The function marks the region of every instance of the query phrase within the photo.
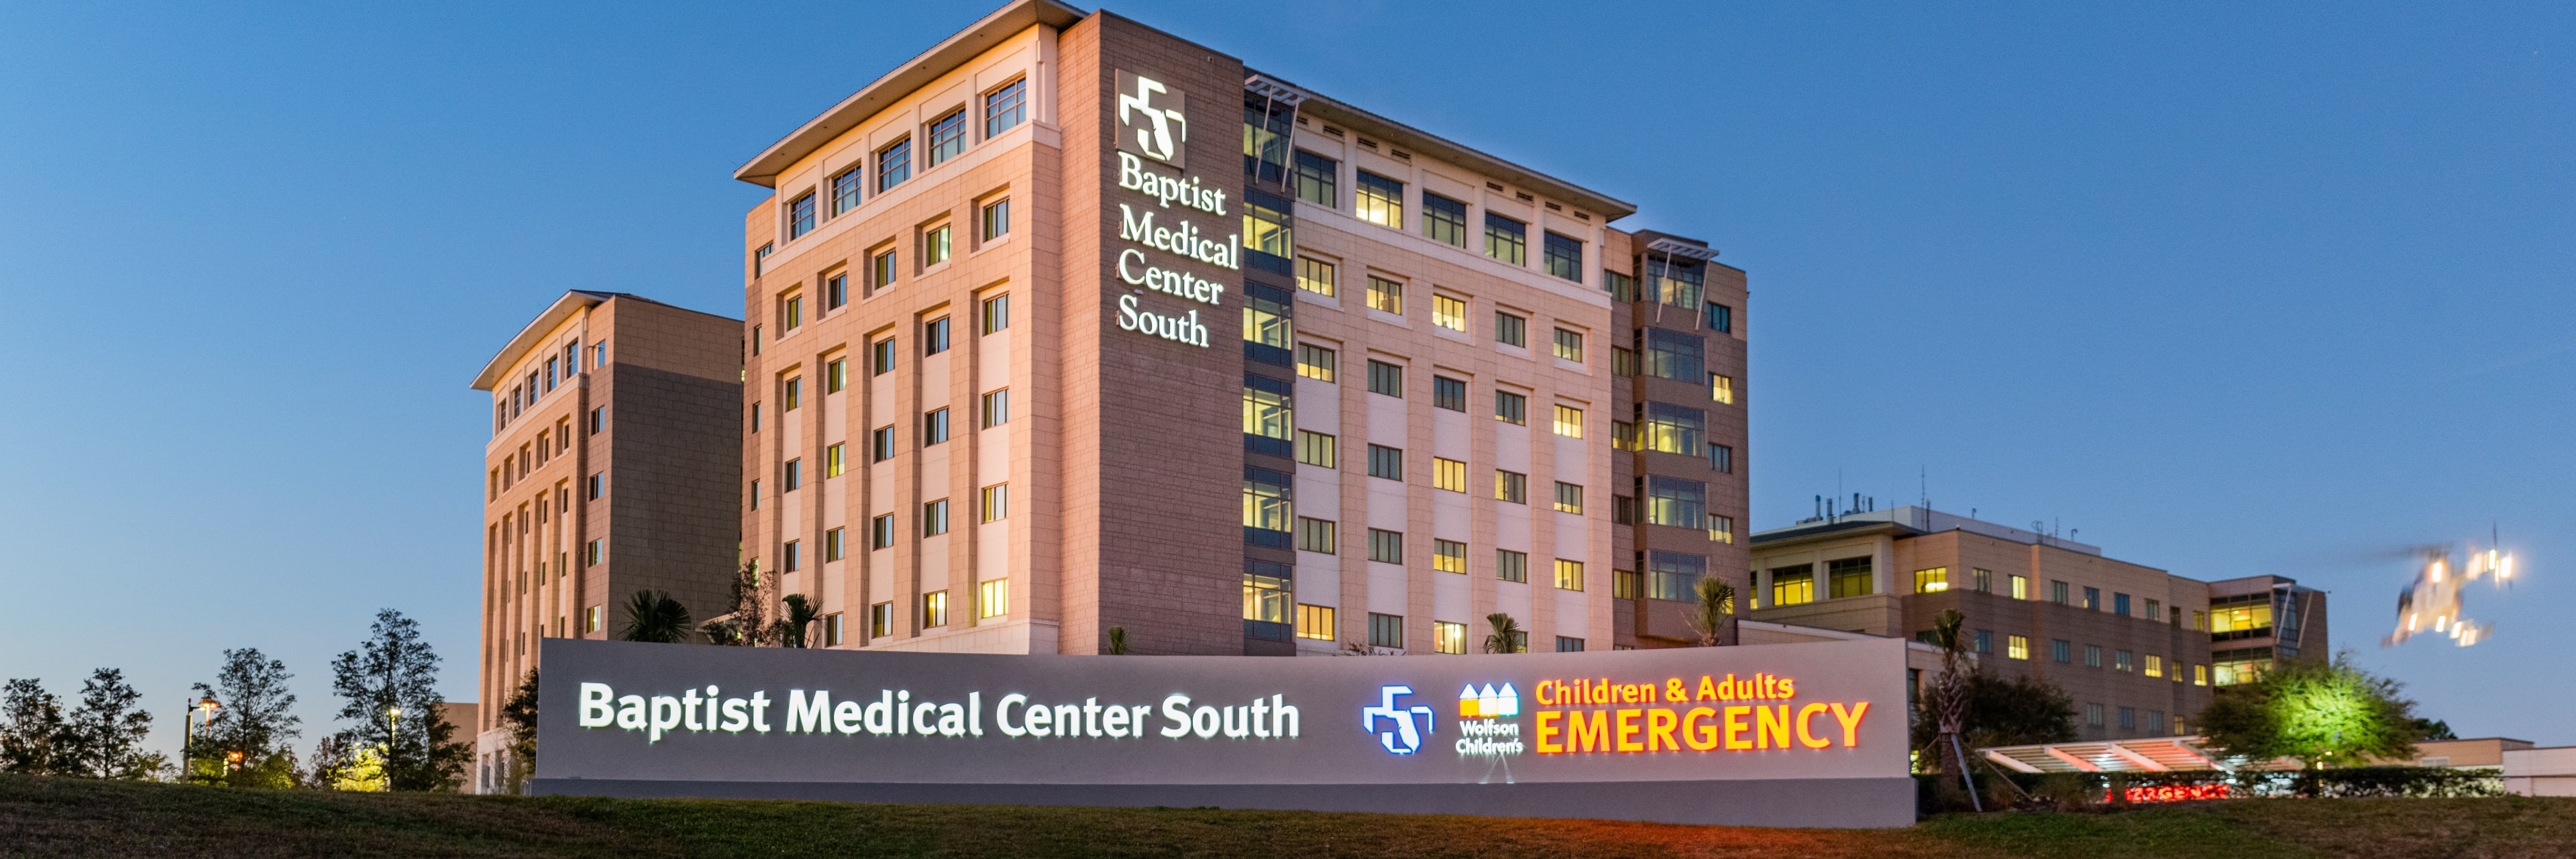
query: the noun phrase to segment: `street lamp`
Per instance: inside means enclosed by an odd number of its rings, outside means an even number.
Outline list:
[[[193,745],[193,734],[200,716],[210,721],[212,711],[221,705],[209,695],[201,700],[188,701],[183,716],[183,725],[182,772],[186,770],[189,759],[189,750]]]

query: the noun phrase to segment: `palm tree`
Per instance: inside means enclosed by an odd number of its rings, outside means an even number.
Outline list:
[[[1938,726],[1936,745],[1935,753],[1944,775],[1956,772],[1966,785],[1973,806],[1981,813],[1982,805],[1968,770],[1961,738],[1966,700],[1964,681],[1959,669],[1960,657],[1964,650],[1964,642],[1961,632],[1965,617],[1955,609],[1947,609],[1935,618],[1932,643],[1942,650],[1943,667],[1936,679],[1932,699]]]
[[[1695,600],[1688,621],[1690,626],[1699,633],[1699,646],[1717,646],[1734,613],[1735,591],[1731,585],[1714,576],[1702,576],[1694,586]]]
[[[621,637],[628,641],[663,643],[681,643],[687,639],[691,625],[691,617],[685,606],[665,592],[641,589],[633,595],[628,605],[630,620]]]
[[[1526,632],[1521,629],[1516,620],[1506,613],[1498,612],[1487,615],[1487,619],[1493,631],[1484,641],[1483,650],[1487,653],[1515,653],[1527,651]]]
[[[1107,632],[1108,641],[1107,648],[1107,655],[1127,655],[1129,651],[1128,637],[1123,626],[1112,626]]]
[[[820,612],[801,594],[788,594],[782,600],[787,609],[785,616],[779,623],[783,647],[807,648],[807,630],[812,623],[820,618]]]

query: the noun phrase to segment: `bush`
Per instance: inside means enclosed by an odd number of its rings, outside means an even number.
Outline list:
[[[2217,771],[2086,773],[1997,773],[1981,766],[1975,777],[1987,811],[2009,808],[2072,810],[2115,808],[2187,798],[2198,788],[2225,788],[2224,798],[2353,798],[2360,797],[2445,798],[2503,796],[2499,769],[2455,769],[2443,767],[2381,766],[2287,771]],[[1974,807],[1956,776],[1918,775],[1918,809],[1923,814],[1964,811]]]

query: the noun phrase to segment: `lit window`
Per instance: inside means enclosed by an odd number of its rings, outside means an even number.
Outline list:
[[[1521,221],[1489,211],[1485,214],[1485,252],[1487,256],[1511,266],[1521,266],[1526,264],[1526,242],[1527,224]]]
[[[977,614],[978,619],[1001,617],[1008,613],[1010,598],[1009,579],[992,579],[978,583]]]
[[[1875,592],[1871,557],[1861,557],[1828,561],[1830,597],[1841,598],[1868,595]]]
[[[1026,113],[1026,79],[1022,78],[1006,84],[987,93],[984,97],[985,136],[989,138],[1000,134],[1022,123]]]
[[[1914,593],[1933,593],[1949,590],[1948,572],[1946,567],[1927,568],[1914,571]]]
[[[1337,285],[1337,269],[1335,265],[1310,258],[1300,257],[1297,272],[1297,281],[1300,289],[1329,297],[1336,295]]]
[[[990,242],[1008,235],[1011,229],[1011,201],[1007,198],[992,201],[983,205],[980,210],[981,241]]]
[[[840,443],[836,443],[827,447],[826,454],[826,478],[842,476],[846,472],[845,445]]]
[[[1276,257],[1285,257],[1293,253],[1292,220],[1286,210],[1288,202],[1270,195],[1257,192],[1248,192],[1242,200],[1243,216],[1242,248]]]
[[[1709,373],[1712,401],[1723,404],[1731,404],[1735,403],[1734,380],[1730,376],[1719,374]]]
[[[1641,494],[1645,501],[1645,520],[1647,524],[1694,528],[1705,528],[1706,485],[1701,482],[1663,476],[1648,476],[1641,479],[1644,486]]]
[[[1310,344],[1301,344],[1297,347],[1298,375],[1327,383],[1335,382],[1337,374],[1337,354],[1335,350]]]
[[[1578,439],[1584,437],[1584,412],[1580,408],[1559,404],[1554,408],[1554,431],[1556,435]]]
[[[1298,430],[1296,460],[1302,464],[1328,468],[1337,468],[1337,440],[1335,436],[1306,430]]]
[[[1735,538],[1734,520],[1729,516],[1710,513],[1708,517],[1708,524],[1709,540],[1720,543],[1733,543]]]
[[[1580,363],[1584,361],[1584,337],[1581,333],[1557,327],[1554,331],[1554,355],[1560,359]]]
[[[1292,181],[1297,199],[1328,208],[1337,208],[1337,161],[1302,150],[1294,152]]]
[[[1496,577],[1500,580],[1526,583],[1527,579],[1527,553],[1510,550],[1497,550],[1496,565]]]
[[[1290,495],[1293,479],[1290,475],[1265,469],[1246,467],[1244,488],[1244,525],[1247,530],[1247,540],[1286,549],[1292,539],[1291,529],[1294,525],[1293,508]],[[1266,532],[1257,535],[1253,531]]]
[[[1249,562],[1243,576],[1243,619],[1248,621],[1285,624],[1291,620],[1290,568],[1284,565],[1258,562]]]
[[[893,630],[894,604],[890,601],[870,605],[869,622],[869,634],[873,637],[883,637],[890,636]]]
[[[1434,294],[1432,319],[1436,326],[1463,333],[1466,329],[1465,315],[1467,310],[1465,301],[1450,296]]]
[[[1290,293],[1260,284],[1248,284],[1244,294],[1242,335],[1244,340],[1279,350],[1279,360],[1256,358],[1270,363],[1285,363],[1286,354],[1294,341],[1292,310],[1287,302],[1294,301]]]
[[[1466,547],[1463,542],[1439,539],[1433,539],[1433,569],[1438,572],[1463,573],[1467,572],[1465,556]]]
[[[1260,376],[1247,375],[1243,392],[1243,432],[1248,436],[1278,440],[1278,448],[1285,448],[1292,437],[1293,420],[1287,383]]]
[[[2009,577],[2010,597],[2016,600],[2029,600],[2029,580],[2025,575],[2014,574]]]
[[[1433,627],[1435,642],[1435,652],[1443,654],[1466,654],[1466,628],[1464,624],[1451,622],[1435,621]]]
[[[1423,233],[1427,238],[1461,248],[1466,247],[1467,240],[1466,219],[1467,206],[1464,202],[1426,191],[1423,195]]]
[[[1584,510],[1584,486],[1559,481],[1555,483],[1555,510],[1562,513],[1581,514]]]
[[[1813,573],[1811,564],[1801,564],[1793,567],[1775,568],[1770,571],[1771,589],[1770,604],[1775,607],[1810,603],[1814,601]]]
[[[1496,473],[1495,488],[1495,496],[1497,500],[1518,504],[1526,504],[1527,476],[1521,473],[1498,469]]]
[[[1655,402],[1639,403],[1637,409],[1640,419],[1640,447],[1645,450],[1692,455],[1702,454],[1701,435],[1705,420],[1705,411]]]
[[[1403,564],[1403,540],[1404,536],[1402,532],[1371,528],[1368,532],[1368,543],[1369,559],[1374,562]]]
[[[1335,608],[1299,603],[1296,625],[1296,636],[1301,638],[1331,641],[1336,639]]]
[[[927,127],[927,165],[936,167],[962,153],[965,147],[964,112],[962,107],[935,120]]]
[[[1396,229],[1403,228],[1404,187],[1403,183],[1363,170],[1356,172],[1357,215],[1361,220]]]
[[[1698,336],[1657,328],[1645,328],[1640,333],[1642,374],[1691,383],[1701,382],[1705,379],[1704,340]]]
[[[2148,654],[2143,656],[2142,672],[2145,677],[2160,678],[2164,676],[2164,660],[2160,655]]]
[[[1010,326],[1010,297],[1007,293],[984,298],[980,304],[981,333],[988,335],[1005,330]]]
[[[980,506],[981,521],[988,523],[999,521],[1007,518],[1009,514],[1009,487],[1007,483],[984,487],[981,491]]]
[[[1404,284],[1372,275],[1369,279],[1368,300],[1368,307],[1373,310],[1399,315],[1403,315]]]
[[[924,232],[922,266],[937,266],[949,260],[953,250],[953,238],[951,225],[942,224]]]
[[[943,590],[922,595],[922,627],[935,627],[944,626],[947,620],[947,592]]]
[[[1465,461],[1433,457],[1433,484],[1436,489],[1463,493],[1467,491],[1467,467]]]
[[[1560,590],[1581,591],[1585,590],[1585,574],[1583,562],[1557,558],[1555,562],[1555,586]]]
[[[1970,586],[1972,590],[1981,593],[1992,593],[1992,571],[1981,568],[1972,568]]]
[[[2010,634],[2007,638],[2006,656],[2011,659],[2026,660],[2030,659],[2028,639],[2024,636]]]
[[[1545,263],[1548,273],[1554,276],[1579,283],[1582,279],[1582,241],[1550,231],[1544,233],[1544,245]]]
[[[1338,523],[1331,520],[1298,517],[1296,530],[1297,548],[1301,551],[1329,554],[1338,554]]]

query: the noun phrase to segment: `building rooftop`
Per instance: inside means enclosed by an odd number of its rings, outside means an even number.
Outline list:
[[[1958,530],[2030,545],[2044,545],[2097,556],[2103,555],[2100,547],[2034,531],[2021,529],[1922,507],[1910,505],[1881,510],[1840,514],[1801,521],[1790,526],[1755,532],[1750,538],[1757,543],[1782,541],[1827,534],[1838,534],[1866,529],[1892,527],[1912,535]]]
[[[569,290],[527,325],[489,360],[469,386],[476,390],[492,390],[520,359],[561,322],[579,311],[613,299],[622,299],[688,310],[629,293],[587,290]]]

